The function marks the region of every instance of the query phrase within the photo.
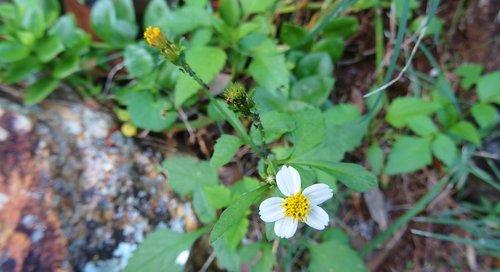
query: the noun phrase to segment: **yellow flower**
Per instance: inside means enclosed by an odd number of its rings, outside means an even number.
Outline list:
[[[167,46],[168,42],[167,40],[161,31],[159,27],[153,27],[149,26],[144,33],[144,37],[147,41],[149,45],[156,48],[163,49]]]

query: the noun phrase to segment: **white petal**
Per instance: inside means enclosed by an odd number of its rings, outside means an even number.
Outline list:
[[[301,191],[301,181],[300,176],[297,170],[290,166],[283,166],[278,172],[276,178],[277,184],[279,189],[284,195],[289,196]]]
[[[274,229],[277,236],[281,238],[288,238],[292,237],[295,233],[297,229],[298,224],[298,220],[295,220],[290,217],[286,217],[277,221],[276,221]]]
[[[265,222],[274,222],[284,217],[284,213],[285,211],[283,207],[281,206],[284,202],[283,198],[276,197],[272,197],[267,199],[262,202],[259,208],[259,213],[261,217],[261,219]]]
[[[329,199],[333,196],[333,192],[328,185],[319,183],[320,184],[315,184],[305,188],[302,194],[308,198],[309,198],[309,201],[310,205],[318,205]]]
[[[327,213],[321,208],[315,205],[313,205],[308,213],[306,222],[305,223],[311,227],[320,230],[322,230],[328,225],[329,221],[329,217]]]

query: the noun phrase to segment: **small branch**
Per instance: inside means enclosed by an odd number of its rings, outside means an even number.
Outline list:
[[[214,260],[215,258],[215,252],[214,250],[205,262],[199,271],[200,272],[206,272],[209,267]]]

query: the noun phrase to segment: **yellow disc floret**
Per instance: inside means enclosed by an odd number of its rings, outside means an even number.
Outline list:
[[[308,213],[311,209],[309,205],[309,199],[302,194],[301,192],[297,192],[297,193],[285,199],[285,203],[281,206],[285,209],[285,216],[292,217],[293,219],[297,219],[301,221],[302,222],[307,219],[307,215]]]
[[[149,26],[144,33],[144,38],[146,39],[150,46],[162,49],[166,47],[167,45],[167,40],[161,31],[159,27],[153,27]]]

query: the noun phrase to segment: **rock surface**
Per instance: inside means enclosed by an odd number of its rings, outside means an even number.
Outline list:
[[[178,200],[166,186],[165,179],[157,166],[164,155],[152,150],[140,150],[131,139],[123,137],[115,127],[112,116],[80,102],[46,101],[39,106],[26,108],[0,98],[0,271],[120,271],[126,264],[137,244],[143,240],[146,233],[158,227],[168,227],[180,231],[196,229],[197,222],[189,202]]]

